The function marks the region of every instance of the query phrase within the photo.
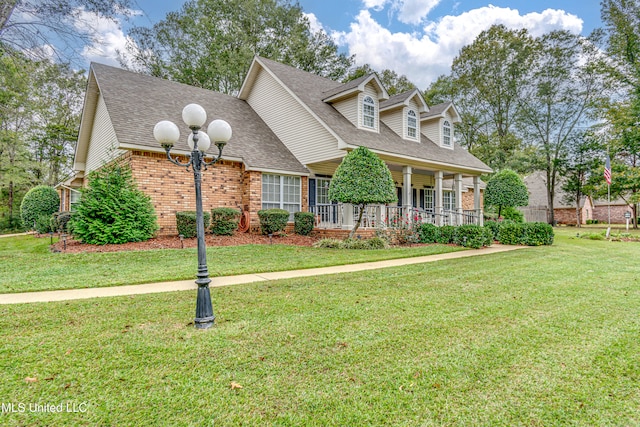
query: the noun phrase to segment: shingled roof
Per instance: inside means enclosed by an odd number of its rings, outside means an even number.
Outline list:
[[[343,84],[261,57],[256,57],[256,61],[267,68],[343,141],[350,146],[363,146],[376,151],[390,154],[419,159],[428,162],[433,162],[454,168],[470,169],[481,172],[492,172],[492,169],[456,143],[453,150],[441,147],[422,134],[420,143],[410,142],[403,139],[381,121],[379,133],[362,130],[356,127],[331,105],[323,101],[327,94],[338,89]]]
[[[286,171],[293,173],[305,174],[309,172],[291,153],[264,122],[246,102],[237,98],[208,90],[132,72],[101,64],[93,63],[91,68],[97,87],[104,100],[119,143],[121,148],[155,151],[163,151],[153,137],[153,128],[159,120],[171,120],[181,128],[181,139],[175,146],[176,150],[188,151],[186,140],[188,129],[182,120],[181,113],[185,105],[195,103],[202,105],[209,115],[207,123],[216,118],[224,119],[232,126],[233,136],[225,148],[223,157],[242,160],[249,169]],[[215,153],[217,148],[211,147],[210,152]]]

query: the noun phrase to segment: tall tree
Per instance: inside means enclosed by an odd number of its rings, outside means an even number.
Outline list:
[[[566,155],[568,141],[580,125],[586,124],[589,114],[602,100],[604,87],[599,70],[600,53],[593,41],[565,31],[556,31],[544,35],[536,40],[536,47],[533,52],[534,61],[525,76],[527,83],[519,100],[519,125],[525,138],[537,146],[541,154],[542,168],[546,173],[547,197],[550,214],[550,223],[554,222],[555,189],[557,184],[562,160]]]
[[[611,81],[617,84],[618,91],[614,101],[605,110],[603,115],[607,121],[611,137],[609,150],[613,158],[614,175],[611,190],[632,203],[635,221],[633,227],[638,227],[637,221],[640,198],[640,132],[637,127],[640,120],[640,4],[635,0],[601,0],[601,15],[607,37],[608,67],[603,68]]]
[[[131,30],[132,41],[128,49],[135,59],[134,66],[155,75],[188,84],[230,94],[235,93],[239,90],[254,56],[258,55],[282,62],[316,74],[334,79],[340,79],[344,77],[352,63],[352,58],[338,52],[337,47],[323,31],[312,33],[309,22],[298,4],[292,5],[289,0],[188,0],[178,12],[169,13],[163,20],[151,27],[136,27]]]
[[[602,162],[599,158],[603,148],[598,136],[592,132],[584,132],[580,131],[573,134],[567,141],[567,155],[562,164],[562,175],[564,178],[562,189],[565,193],[564,202],[568,204],[574,204],[576,208],[576,226],[580,227],[582,222],[581,211],[582,202],[584,198],[595,193],[596,186],[599,181]]]
[[[453,85],[456,105],[474,105],[473,111],[467,116],[469,131],[483,126],[486,139],[483,144],[490,146],[489,154],[480,158],[485,161],[494,169],[503,169],[514,155],[523,148],[523,141],[517,136],[515,127],[518,106],[526,83],[526,76],[533,64],[535,45],[535,41],[526,30],[509,30],[503,25],[495,25],[479,35],[473,43],[462,48],[459,55],[454,59],[452,66]]]
[[[47,50],[52,50],[60,59],[68,60],[77,55],[78,47],[96,39],[97,34],[94,28],[95,24],[89,21],[87,13],[114,20],[116,16],[127,14],[131,5],[131,0],[3,0],[0,10],[0,44],[14,51],[29,52],[35,60],[48,55]],[[57,42],[53,43],[54,38]]]

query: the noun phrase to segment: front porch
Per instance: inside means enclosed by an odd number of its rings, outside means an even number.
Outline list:
[[[379,205],[370,205],[365,208],[360,227],[366,229],[405,228],[416,224],[429,223],[437,226],[448,225],[456,226],[470,224],[483,225],[483,214],[482,209],[474,210],[465,210],[461,208],[455,210],[437,209],[426,209],[422,208]],[[349,204],[332,204],[330,205],[321,205],[309,206],[309,212],[315,213],[316,219],[315,228],[323,230],[333,229],[338,230],[348,230],[352,229],[360,213],[360,207]]]

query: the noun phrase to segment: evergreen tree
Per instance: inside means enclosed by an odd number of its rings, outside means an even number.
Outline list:
[[[484,205],[498,207],[498,216],[499,218],[503,207],[511,207],[526,206],[528,203],[528,190],[520,176],[514,170],[504,169],[491,177],[487,183],[484,196]]]
[[[88,187],[83,190],[80,202],[76,204],[74,213],[70,224],[73,235],[84,243],[95,244],[119,244],[128,242],[145,241],[152,237],[158,229],[155,212],[150,198],[138,189],[133,180],[131,171],[129,167],[113,163],[93,172],[89,177]]]

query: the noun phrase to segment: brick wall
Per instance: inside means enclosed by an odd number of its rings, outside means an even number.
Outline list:
[[[463,210],[474,210],[474,190],[472,189],[468,189],[468,191],[462,193],[462,206]],[[482,209],[483,205],[483,197],[484,195],[482,189],[480,192],[481,201],[480,206]]]
[[[175,213],[179,211],[195,210],[195,196],[193,172],[169,163],[164,154],[147,152],[133,151],[122,156],[130,163],[134,178],[137,183],[138,188],[150,196],[157,215],[160,235],[177,235]],[[244,166],[240,163],[223,160],[206,170],[202,170],[202,196],[203,208],[205,212],[217,207],[230,207],[238,209],[243,208],[243,184]],[[185,163],[186,157],[179,160]]]
[[[626,220],[624,216],[625,212],[632,212],[632,208],[627,205],[611,205],[611,223],[625,224]],[[594,207],[593,214],[593,218],[606,223],[608,220],[608,206],[604,205]]]

